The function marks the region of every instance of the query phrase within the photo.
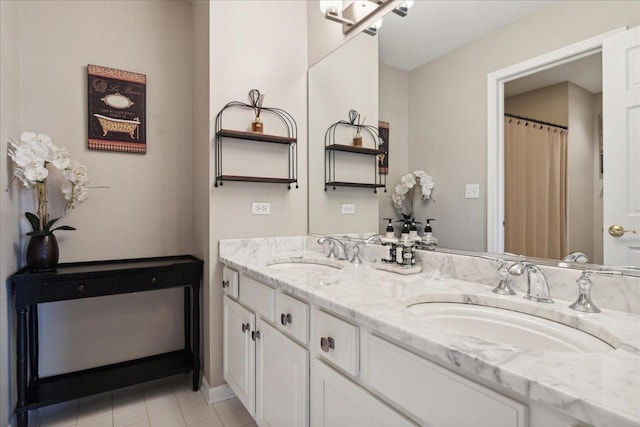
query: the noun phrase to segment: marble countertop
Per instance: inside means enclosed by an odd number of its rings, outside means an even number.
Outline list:
[[[445,366],[450,366],[525,397],[556,409],[591,425],[617,427],[640,426],[640,315],[607,309],[597,314],[579,313],[568,308],[571,301],[556,300],[554,304],[535,303],[522,299],[522,293],[512,296],[499,296],[491,292],[493,287],[472,282],[443,277],[428,271],[413,275],[403,275],[377,270],[369,262],[358,266],[347,263],[345,268],[314,272],[277,270],[268,265],[276,259],[319,258],[321,254],[307,249],[304,241],[269,239],[257,240],[220,241],[220,261],[231,268],[342,316],[371,330],[394,338],[410,348]],[[518,304],[530,312],[596,332],[619,344],[615,350],[597,353],[556,352],[525,349],[448,332],[431,327],[406,308],[410,304],[427,301],[446,301],[475,302],[500,306],[506,299],[508,304]]]

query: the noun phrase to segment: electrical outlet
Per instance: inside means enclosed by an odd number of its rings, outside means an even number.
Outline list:
[[[465,188],[465,198],[468,199],[475,199],[479,198],[479,184],[467,184]]]
[[[341,214],[344,215],[351,215],[355,214],[355,204],[351,204],[353,203],[349,204],[342,204],[341,207]]]
[[[270,215],[270,203],[268,202],[252,202],[252,215]]]

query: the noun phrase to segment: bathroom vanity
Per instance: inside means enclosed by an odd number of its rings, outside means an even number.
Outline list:
[[[356,266],[347,262],[328,262],[312,236],[220,241],[220,261],[225,264],[223,281],[224,297],[224,378],[260,426],[447,426],[538,427],[601,426],[640,426],[640,315],[604,308],[601,314],[582,314],[567,308],[572,301],[555,298],[555,304],[543,304],[524,300],[522,291],[512,296],[495,295],[491,285],[426,273],[405,276],[374,269],[370,262]],[[417,308],[435,302],[449,302],[464,307],[506,308],[526,313],[532,318],[564,323],[581,334],[597,336],[600,347],[585,343],[549,351],[535,340],[530,347],[478,338],[478,331],[453,333],[429,319]],[[443,265],[459,262],[484,263],[483,280],[494,270],[490,261],[452,255]],[[440,254],[423,252],[420,260],[425,265]],[[376,245],[368,245],[367,262],[376,259]]]

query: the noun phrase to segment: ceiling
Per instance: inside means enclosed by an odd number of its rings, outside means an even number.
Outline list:
[[[379,30],[380,62],[406,71],[410,71],[423,64],[467,44],[480,37],[512,23],[550,4],[550,0],[416,0],[406,17],[401,18],[392,13],[385,17],[383,25]]]

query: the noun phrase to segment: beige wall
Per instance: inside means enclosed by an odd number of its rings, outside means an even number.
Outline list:
[[[409,89],[409,73],[385,64],[379,63],[379,120],[390,123],[389,172],[387,179],[387,193],[381,193],[379,200],[379,222],[378,229],[379,233],[385,233],[386,223],[382,218],[399,218],[399,211],[394,208],[391,199],[395,187],[400,181],[400,177],[410,172],[408,168],[409,154],[408,149],[409,113],[408,109]],[[418,218],[417,220],[424,223],[424,218]]]
[[[223,187],[214,188],[209,178],[210,232],[210,293],[205,301],[211,314],[208,322],[210,354],[205,362],[210,368],[206,374],[209,385],[216,386],[224,382],[222,374],[222,296],[221,281],[222,265],[218,263],[218,240],[228,238],[297,235],[307,232],[307,113],[306,94],[307,52],[306,3],[293,0],[274,2],[253,1],[233,2],[211,2],[210,7],[210,62],[211,66],[210,109],[210,124],[217,113],[227,102],[234,100],[246,101],[249,89],[257,88],[266,94],[265,105],[280,107],[293,115],[298,125],[299,188],[288,190],[286,185],[272,184],[225,182]],[[234,156],[239,160],[235,167],[259,166],[265,172],[279,171],[286,162],[286,155],[272,150],[263,144],[226,143],[224,164]],[[234,116],[232,111],[230,116],[225,116],[225,126],[248,126],[253,117],[247,112]],[[251,216],[251,201],[271,202],[271,216]],[[277,130],[275,122],[265,122],[266,132]]]
[[[437,220],[434,230],[441,246],[474,250],[486,249],[487,74],[502,68],[625,25],[632,26],[640,24],[640,6],[638,2],[624,1],[558,1],[511,25],[487,35],[476,41],[426,64],[410,73],[409,130],[410,152],[409,169],[422,167],[434,176],[435,186],[433,196],[437,202],[429,206]],[[469,183],[480,183],[480,199],[464,199],[464,186]]]
[[[0,427],[9,425],[15,400],[15,376],[12,368],[15,364],[15,348],[10,343],[12,339],[12,327],[14,317],[9,296],[10,292],[7,282],[7,277],[17,269],[20,257],[18,241],[20,241],[19,227],[18,186],[8,186],[12,175],[9,159],[3,154],[7,152],[7,139],[21,131],[21,98],[20,91],[21,85],[19,61],[20,57],[20,8],[17,2],[0,1],[0,154],[1,165],[0,170],[0,316]]]
[[[20,104],[15,110],[20,113],[20,124],[7,127],[3,117],[2,140],[23,130],[33,130],[49,134],[59,146],[65,147],[88,168],[92,185],[111,188],[90,190],[89,200],[65,217],[64,223],[76,227],[78,231],[58,233],[62,262],[183,254],[192,252],[192,229],[191,165],[192,161],[191,126],[191,19],[189,2],[129,2],[126,9],[116,2],[32,1],[10,4],[20,10],[12,32],[18,36],[20,61],[2,62],[3,97],[5,72],[19,71],[21,80]],[[182,339],[181,292],[166,292],[49,304],[41,308],[41,374],[48,375],[180,348]],[[91,151],[87,149],[86,66],[91,63],[147,74],[147,133],[148,153],[144,155]],[[3,230],[18,230],[18,223],[2,214],[3,246],[20,242]],[[60,214],[56,188],[51,190],[52,215]],[[24,197],[18,211],[33,210],[32,197]],[[13,271],[17,265],[2,265]]]
[[[569,109],[568,104],[568,82],[564,82],[542,88],[506,98],[504,102],[504,108],[505,114],[511,114],[534,119],[558,125],[567,127],[569,120],[568,113]]]
[[[329,187],[325,190],[325,134],[330,126],[340,120],[348,121],[349,110],[353,109],[359,112],[369,125],[377,126],[378,118],[378,50],[377,39],[362,33],[309,69],[308,90],[309,118],[309,231],[322,234],[367,232],[374,233],[378,230],[378,199],[372,190],[359,188]],[[376,157],[346,153],[335,153],[335,181],[373,183]],[[355,129],[339,126],[336,130],[335,144],[351,144]],[[343,203],[355,204],[355,215],[341,215],[341,207]],[[363,133],[363,146],[367,148],[378,148],[375,140]]]
[[[568,86],[568,110],[569,120],[567,170],[567,249],[568,253],[577,251],[584,252],[591,260],[594,256],[594,235],[593,231],[594,217],[594,181],[593,176],[594,152],[593,119],[594,121],[593,100],[594,95],[588,91],[570,82]]]

